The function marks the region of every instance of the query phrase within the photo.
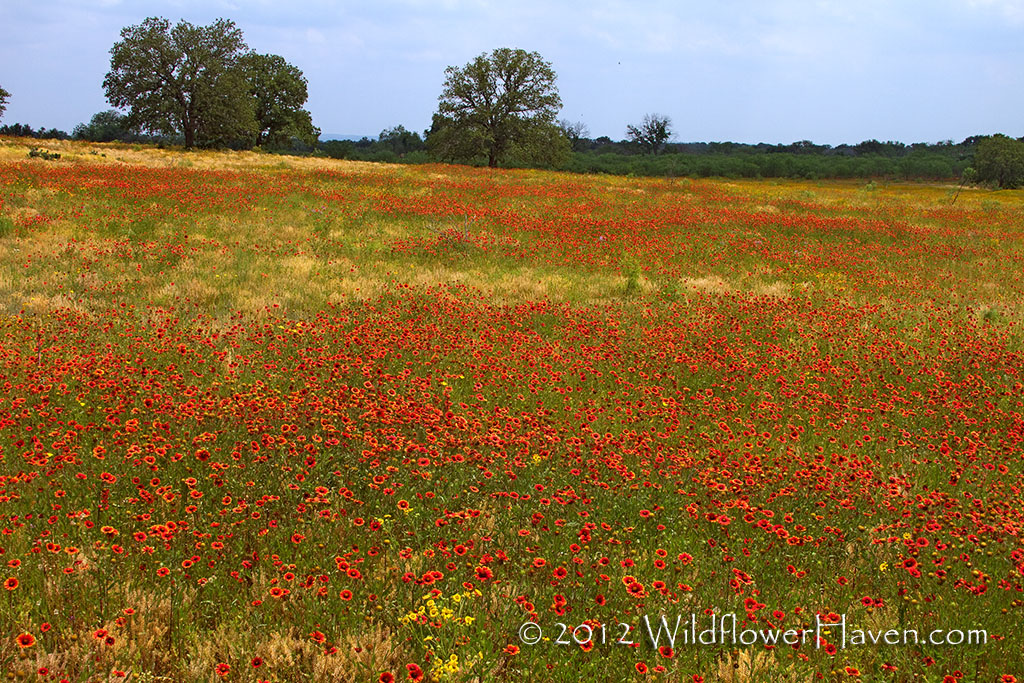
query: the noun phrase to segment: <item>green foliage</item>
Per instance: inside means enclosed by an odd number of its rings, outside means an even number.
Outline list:
[[[656,114],[646,114],[639,126],[627,125],[627,135],[630,140],[652,154],[657,154],[672,136],[671,119],[667,116]]]
[[[285,61],[282,56],[250,52],[241,58],[240,67],[244,71],[254,103],[254,113],[257,125],[255,144],[278,146],[289,144],[292,137],[308,145],[314,145],[321,131],[313,126],[310,113],[302,108],[308,98],[307,82],[301,70]]]
[[[204,82],[197,92],[198,109],[202,112],[196,132],[196,144],[205,147],[217,147],[248,148],[252,147],[256,136],[258,124],[255,117],[255,101],[248,92],[249,85],[245,72],[238,68],[229,68],[216,78]]]
[[[348,140],[328,140],[326,141],[320,141],[317,146],[317,153],[330,158],[341,159],[350,158],[353,148],[353,143]]]
[[[58,153],[50,152],[47,150],[39,148],[32,148],[28,154],[29,158],[40,158],[47,161],[60,159],[61,155]]]
[[[159,134],[183,134],[186,148],[223,144],[227,141],[254,138],[257,126],[253,104],[244,75],[236,67],[246,48],[242,33],[231,20],[219,19],[209,26],[195,26],[183,21],[172,27],[165,18],[149,17],[141,24],[124,28],[120,39],[111,49],[111,67],[103,82],[108,101],[116,108],[129,108],[128,124]]]
[[[333,158],[384,163],[420,164],[435,161],[427,152],[424,140],[418,133],[406,129],[401,124],[392,128],[383,130],[377,139],[363,138],[357,141],[345,140],[330,140],[317,142],[314,154]]]
[[[637,295],[640,291],[640,284],[639,282],[641,271],[640,265],[634,261],[630,261],[625,264],[623,269],[626,279],[623,292],[624,296],[629,297]]]
[[[515,167],[530,167],[545,168],[558,167],[564,164],[570,156],[571,150],[570,144],[560,127],[554,124],[543,123],[529,128],[510,146],[506,161],[508,165]]]
[[[562,132],[570,143],[570,147],[572,152],[582,151],[582,147],[591,133],[585,123],[579,121],[573,122],[566,119],[561,119],[558,124]]]
[[[30,125],[15,123],[15,124],[0,126],[0,135],[7,135],[15,137],[30,137],[38,139],[48,139],[65,140],[70,137],[66,132],[55,128],[34,130]]]
[[[432,118],[432,124],[427,133],[427,147],[430,153],[442,162],[461,162],[473,164],[482,164],[487,162],[486,146],[487,140],[482,128],[474,125],[461,125],[453,120],[436,112]]]
[[[398,125],[390,129],[386,129],[381,132],[378,139],[379,146],[384,147],[400,158],[411,152],[421,151],[425,149],[425,143],[418,133],[406,130],[403,125]]]
[[[83,123],[76,126],[72,134],[75,139],[96,142],[127,141],[132,135],[127,117],[114,110],[95,113],[88,124]]]
[[[628,154],[624,148],[613,144],[602,146],[596,151],[575,154],[560,168],[573,172],[644,176],[750,178],[766,178],[770,177],[803,179],[830,178],[850,179],[891,178],[938,180],[950,180],[959,176],[966,167],[968,160],[936,151],[914,151],[902,158],[890,158],[874,155],[859,157],[819,152],[809,153],[769,153],[753,148],[733,152],[695,153],[682,152],[640,156]]]
[[[535,52],[530,53],[519,49],[499,48],[488,54],[484,53],[462,68],[448,67],[445,72],[446,78],[427,142],[432,153],[442,160],[477,162],[484,159],[491,168],[506,160],[512,152],[521,157],[547,154],[534,147],[554,141],[550,131],[562,103],[555,84],[556,76],[550,64]],[[568,142],[560,135],[563,150],[568,151]]]
[[[1015,188],[1024,185],[1024,142],[1009,137],[1001,134],[997,134],[979,142],[974,161],[975,176],[978,182],[992,183],[1002,188]]]
[[[5,111],[8,100],[11,94],[2,87],[0,87],[0,117],[1,119]]]

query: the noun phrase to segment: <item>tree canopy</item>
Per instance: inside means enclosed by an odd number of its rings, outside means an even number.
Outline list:
[[[0,86],[0,117],[1,119],[6,109],[7,102],[11,94],[1,86]]]
[[[423,141],[419,134],[415,132],[406,130],[403,125],[398,125],[392,128],[383,130],[379,135],[378,142],[394,153],[396,156],[401,157],[411,152],[415,152],[423,150],[425,146]]]
[[[121,38],[111,49],[111,67],[103,82],[108,101],[115,107],[129,109],[128,118],[130,125],[159,134],[183,134],[187,149],[199,145],[217,144],[227,139],[250,136],[255,130],[254,112],[246,81],[235,67],[247,48],[241,32],[231,20],[219,19],[209,26],[195,26],[183,21],[172,27],[166,19],[151,16],[141,24],[122,28]]]
[[[661,150],[663,146],[672,136],[671,119],[667,116],[656,114],[646,114],[639,126],[627,125],[627,135],[629,139],[651,153],[656,154]]]
[[[320,130],[313,126],[310,113],[302,108],[308,98],[307,82],[301,70],[290,64],[282,56],[250,52],[241,58],[240,63],[245,73],[254,102],[254,113],[257,126],[255,141],[256,145],[275,144],[286,144],[293,136],[307,144],[313,144],[319,136]]]
[[[115,110],[108,110],[94,114],[88,124],[84,123],[78,124],[73,130],[72,134],[75,139],[97,142],[107,142],[123,140],[130,135],[130,129],[126,117]]]
[[[992,183],[1002,188],[1015,188],[1024,185],[1024,142],[1001,134],[997,134],[979,141],[974,160],[975,177],[978,181]]]
[[[115,107],[128,110],[126,127],[163,135],[182,135],[187,148],[198,146],[224,146],[249,147],[255,144],[285,145],[294,138],[308,145],[314,144],[319,134],[308,111],[302,109],[307,99],[307,82],[300,70],[277,55],[249,52],[240,29],[230,20],[218,19],[209,26],[196,26],[184,21],[172,26],[165,18],[149,17],[141,24],[124,28],[119,41],[111,48],[111,68],[103,82],[108,101]]]
[[[561,107],[554,70],[538,53],[500,47],[489,54],[482,54],[462,68],[449,66],[445,71],[446,77],[427,142],[432,152],[443,159],[469,161],[483,158],[491,168],[511,157],[524,162],[549,162],[568,153],[568,144],[555,122],[555,117]]]
[[[572,151],[580,151],[582,143],[589,138],[590,132],[588,126],[584,123],[580,121],[573,122],[566,119],[561,119],[557,124],[569,142]]]

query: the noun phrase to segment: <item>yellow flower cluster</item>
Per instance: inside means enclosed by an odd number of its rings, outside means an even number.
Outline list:
[[[431,670],[432,677],[437,680],[442,680],[446,677],[459,673],[460,669],[458,656],[453,652],[447,661],[440,658],[435,659],[432,665]]]
[[[403,625],[415,622],[423,622],[425,618],[435,622],[443,622],[450,621],[458,624],[471,625],[476,618],[471,616],[460,616],[457,612],[461,611],[462,603],[467,599],[480,595],[480,591],[475,590],[454,594],[448,597],[427,595],[420,599],[425,602],[416,609],[398,618]]]

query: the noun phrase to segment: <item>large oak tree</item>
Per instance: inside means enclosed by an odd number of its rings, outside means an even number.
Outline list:
[[[240,29],[231,20],[219,19],[209,26],[195,26],[183,20],[173,27],[165,18],[149,17],[141,24],[122,28],[121,38],[111,49],[111,67],[103,82],[108,101],[117,108],[128,108],[129,125],[158,134],[182,134],[186,146],[222,144],[234,140],[254,137],[256,127],[253,99],[242,70],[235,68],[247,49]]]
[[[519,49],[502,48],[481,55],[463,67],[448,67],[438,107],[428,139],[428,146],[435,155],[445,160],[470,161],[484,158],[492,168],[510,157],[529,163],[554,163],[568,152],[568,143],[555,123],[555,117],[561,107],[554,69],[537,53]]]

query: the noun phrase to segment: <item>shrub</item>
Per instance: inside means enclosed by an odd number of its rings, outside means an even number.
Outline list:
[[[47,161],[60,159],[61,155],[41,148],[32,148],[28,155],[31,158],[41,158]]]
[[[1024,185],[1024,142],[997,133],[978,144],[974,162],[977,180],[984,183],[991,183],[1001,188],[1010,189]]]

